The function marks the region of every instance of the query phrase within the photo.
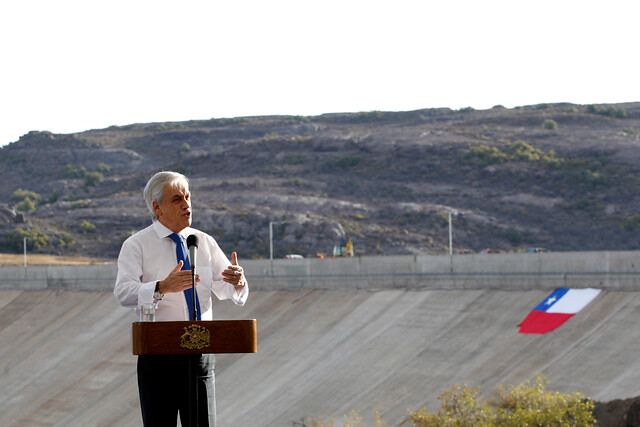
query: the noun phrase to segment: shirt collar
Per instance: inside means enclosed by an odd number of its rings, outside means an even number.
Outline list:
[[[162,239],[167,237],[173,233],[172,231],[158,221],[157,220],[152,223],[152,225],[159,238]],[[187,227],[179,232],[178,234],[179,234],[185,239],[185,235],[189,234],[190,227]]]

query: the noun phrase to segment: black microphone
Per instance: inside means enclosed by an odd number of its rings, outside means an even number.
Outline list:
[[[192,287],[193,297],[192,312],[192,316],[194,320],[198,318],[196,302],[196,288],[195,290],[196,282],[195,272],[196,270],[196,254],[198,246],[198,237],[192,234],[188,236],[186,241],[189,252],[191,267]]]
[[[186,241],[189,252],[191,267],[192,272],[195,272],[196,266],[196,253],[198,246],[198,238],[197,236],[193,234],[188,236]]]

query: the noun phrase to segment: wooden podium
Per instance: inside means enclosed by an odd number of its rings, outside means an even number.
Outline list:
[[[209,353],[257,353],[257,323],[255,319],[247,320],[188,321],[132,322],[132,329],[133,355],[163,355],[176,354],[189,355],[188,386],[190,426],[198,426],[198,400],[197,367],[200,354]]]
[[[138,355],[163,354],[192,354],[215,353],[257,353],[257,323],[255,319],[249,320],[182,321],[132,322],[132,332],[133,354]]]

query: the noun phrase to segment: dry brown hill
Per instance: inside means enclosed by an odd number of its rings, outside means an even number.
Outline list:
[[[640,103],[595,106],[547,104],[508,109],[472,110],[430,109],[406,112],[373,112],[306,117],[294,116],[253,117],[169,123],[136,124],[65,135],[31,131],[18,141],[0,149],[0,194],[7,203],[0,207],[0,251],[22,253],[23,237],[28,236],[29,251],[59,255],[76,254],[114,259],[124,238],[150,222],[140,195],[145,182],[156,171],[167,168],[184,172],[192,179],[194,198],[194,226],[212,233],[227,251],[236,250],[245,258],[263,258],[269,255],[269,222],[274,222],[274,254],[300,253],[306,256],[330,252],[351,237],[358,255],[443,252],[448,246],[448,213],[453,213],[453,240],[455,248],[519,250],[542,246],[553,250],[610,250],[637,249],[640,245],[640,198],[637,191],[640,148]]]

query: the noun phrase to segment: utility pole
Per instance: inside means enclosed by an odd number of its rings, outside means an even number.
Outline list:
[[[449,233],[449,255],[452,255],[452,216],[451,212],[448,213]]]
[[[24,266],[26,269],[27,265],[27,237],[24,237],[23,242],[24,260]]]
[[[270,252],[270,262],[271,276],[273,276],[273,223],[271,220],[269,223],[269,232]]]

